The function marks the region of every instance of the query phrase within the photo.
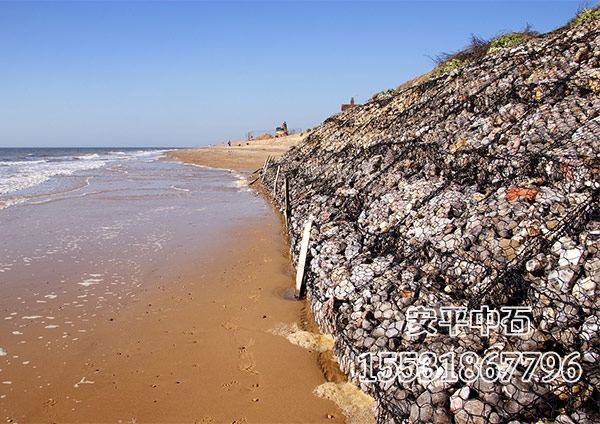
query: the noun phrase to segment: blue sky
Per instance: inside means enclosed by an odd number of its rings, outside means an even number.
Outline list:
[[[581,0],[497,1],[238,1],[113,1],[0,1],[0,147],[73,146],[157,146],[174,147],[199,146],[245,138],[247,131],[273,129],[286,120],[290,129],[315,127],[354,97],[358,103],[366,102],[374,93],[394,87],[433,68],[432,56],[464,48],[473,34],[485,38],[530,26],[542,33],[564,25],[583,6]]]

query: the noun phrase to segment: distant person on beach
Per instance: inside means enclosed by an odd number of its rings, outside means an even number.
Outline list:
[[[230,140],[228,140],[227,144],[228,152],[231,148],[231,144]]]

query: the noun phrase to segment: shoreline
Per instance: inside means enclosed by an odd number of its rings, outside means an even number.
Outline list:
[[[375,400],[352,383],[341,369],[333,350],[334,340],[329,336],[323,334],[314,318],[309,299],[295,300],[294,293],[295,282],[289,270],[291,266],[290,246],[285,229],[284,219],[269,193],[260,183],[255,190],[273,209],[273,214],[277,217],[280,227],[279,241],[285,243],[285,249],[280,250],[285,259],[290,281],[285,297],[297,305],[290,304],[291,309],[296,310],[300,306],[295,318],[300,322],[299,328],[296,324],[278,329],[275,333],[286,337],[290,343],[302,346],[310,351],[314,367],[318,369],[323,382],[312,391],[314,398],[330,399],[341,412],[342,422],[350,424],[359,424],[376,423],[373,413]],[[268,143],[261,141],[243,145],[233,141],[230,152],[226,143],[215,146],[168,151],[166,156],[188,164],[242,172],[246,171],[249,179],[251,170],[253,175],[261,169],[268,157],[277,158],[298,145],[308,134],[298,136],[291,136],[273,139]],[[326,413],[327,422],[335,422],[337,415]]]
[[[7,313],[1,324],[13,337],[2,342],[9,354],[2,357],[2,386],[0,410],[7,422],[197,422],[201,423],[304,422],[342,423],[346,421],[342,410],[331,401],[313,392],[327,382],[317,364],[318,336],[301,330],[303,303],[293,300],[293,283],[280,219],[265,200],[265,206],[249,218],[242,209],[223,233],[201,243],[194,240],[193,222],[171,220],[170,228],[177,236],[136,264],[140,284],[131,296],[120,298],[99,287],[93,280],[72,284],[70,274],[59,276],[66,282],[57,287],[16,286],[13,294],[18,302],[29,300],[26,306],[4,304]],[[18,276],[25,279],[32,271],[40,274],[55,267],[50,256],[44,261],[40,260]],[[84,306],[97,298],[104,307],[84,314],[84,308],[62,308],[62,301]],[[68,267],[70,273],[90,273],[87,256]],[[86,330],[71,329],[68,324],[76,318],[85,323]],[[113,266],[107,261],[101,272],[114,276]],[[52,214],[61,210],[56,202]],[[287,339],[295,335],[296,345]],[[140,225],[139,232],[149,230]]]
[[[166,153],[169,158],[176,159],[185,163],[214,168],[233,169],[239,171],[253,171],[262,167],[268,156],[279,157],[302,142],[306,136],[306,133],[262,140],[254,140],[250,141],[236,140],[231,141],[231,147],[228,148],[227,143],[223,143],[205,147],[190,148],[173,150]]]

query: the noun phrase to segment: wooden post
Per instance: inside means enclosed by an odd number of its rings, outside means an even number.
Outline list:
[[[266,171],[268,167],[271,156],[270,154],[266,159],[264,164],[263,167],[261,174],[261,182],[264,182],[264,176]]]
[[[278,178],[280,170],[280,165],[278,165],[278,166],[274,182],[273,194],[273,198],[275,198],[277,193],[277,186]]]
[[[290,213],[289,188],[289,178],[285,176],[284,183],[284,215],[285,219],[286,229],[287,230],[289,226],[290,217]]]
[[[305,225],[302,238],[299,259],[296,272],[296,283],[295,298],[299,300],[302,296],[304,291],[303,278],[304,280],[304,271],[309,242],[310,236],[310,232],[312,225],[312,218],[309,218]]]

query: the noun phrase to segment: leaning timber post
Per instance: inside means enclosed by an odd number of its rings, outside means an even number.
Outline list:
[[[266,171],[268,167],[269,161],[271,156],[269,154],[266,159],[262,169],[261,176],[261,182],[264,182],[264,176]]]
[[[307,255],[310,236],[310,232],[312,225],[312,218],[309,218],[305,225],[302,239],[301,243],[300,254],[297,267],[296,276],[296,283],[295,298],[299,299],[303,296],[304,290],[304,283],[303,285],[305,264]]]
[[[289,190],[289,177],[286,176],[284,180],[284,215],[285,219],[286,229],[287,230],[289,226],[289,222],[291,213],[290,209]]]
[[[273,193],[273,198],[275,198],[277,193],[277,186],[278,178],[280,170],[280,165],[278,165],[276,174],[274,182]]]

